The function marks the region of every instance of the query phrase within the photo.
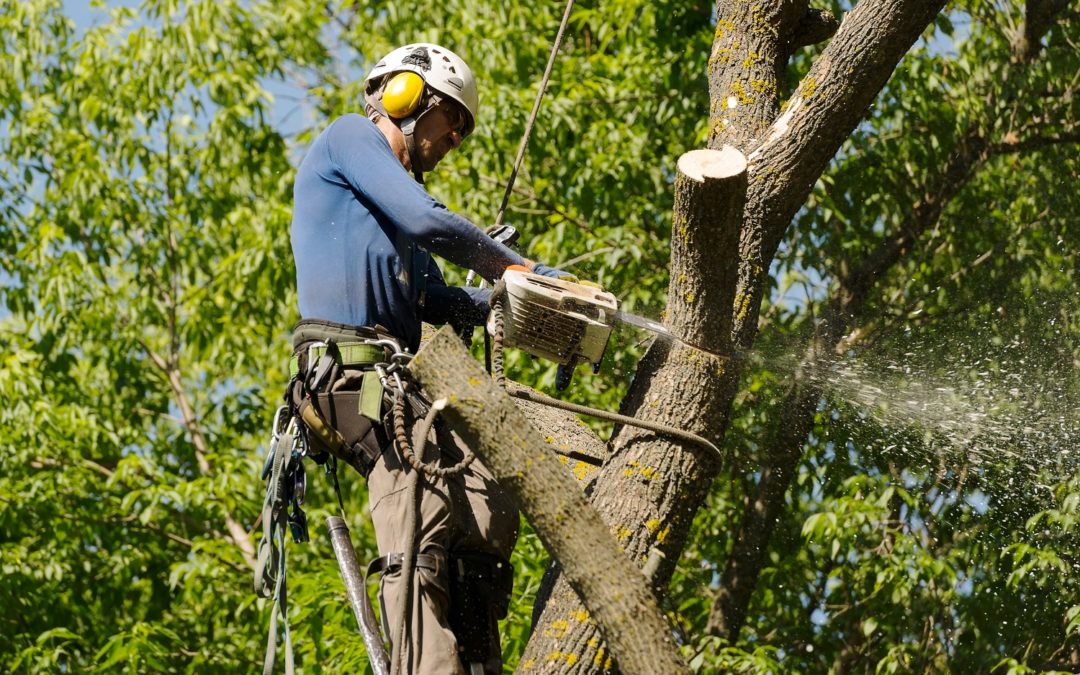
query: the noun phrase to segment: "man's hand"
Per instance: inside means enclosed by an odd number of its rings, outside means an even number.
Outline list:
[[[537,263],[532,269],[533,273],[548,277],[570,282],[579,282],[578,276],[560,269]]]

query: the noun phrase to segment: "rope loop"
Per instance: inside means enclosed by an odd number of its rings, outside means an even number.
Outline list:
[[[465,471],[476,459],[476,455],[465,447],[464,451],[464,457],[456,464],[450,467],[441,467],[434,463],[426,463],[416,456],[414,449],[409,441],[405,421],[405,407],[404,396],[394,398],[394,425],[395,439],[401,451],[402,455],[413,469],[432,478],[445,478],[457,475]],[[438,415],[447,405],[446,399],[439,399],[432,404],[431,408],[421,422],[418,437],[422,449],[426,447],[427,439],[435,420]]]

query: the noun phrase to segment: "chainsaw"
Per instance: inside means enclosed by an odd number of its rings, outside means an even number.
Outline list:
[[[614,327],[620,323],[626,323],[664,337],[675,337],[663,325],[655,321],[621,311],[616,296],[592,285],[543,276],[520,269],[509,268],[502,277],[505,290],[502,306],[503,320],[503,346],[516,348],[535,356],[555,362],[560,366],[557,376],[557,388],[563,390],[568,386],[574,369],[581,363],[591,364],[594,373],[598,371]],[[496,315],[494,309],[487,320],[486,330],[493,336],[496,331]]]

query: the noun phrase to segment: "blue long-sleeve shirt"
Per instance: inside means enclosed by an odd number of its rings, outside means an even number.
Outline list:
[[[381,325],[414,350],[419,342],[421,319],[430,323],[481,323],[486,316],[489,291],[447,286],[429,251],[490,279],[499,277],[507,265],[524,263],[521,257],[433,198],[412,178],[394,154],[386,138],[370,120],[358,114],[348,114],[335,120],[314,142],[300,166],[294,188],[294,207],[291,231],[301,318],[364,326]]]

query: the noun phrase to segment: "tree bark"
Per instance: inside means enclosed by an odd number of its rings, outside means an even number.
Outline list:
[[[569,584],[585,601],[579,620],[595,622],[625,672],[646,675],[687,672],[670,628],[638,571],[607,532],[607,528],[570,475],[507,394],[494,383],[468,353],[452,329],[444,328],[418,352],[408,368],[431,400],[446,400],[449,404],[442,414],[449,424],[486,465],[504,489],[515,499],[552,555],[561,562]],[[580,659],[584,646],[569,641],[544,655],[542,661],[573,663]]]
[[[558,455],[561,462],[569,468],[574,477],[587,485],[595,475],[597,468],[608,456],[607,444],[574,414],[529,401],[514,398],[515,403],[528,420],[532,428],[543,431],[543,436],[550,449]]]

